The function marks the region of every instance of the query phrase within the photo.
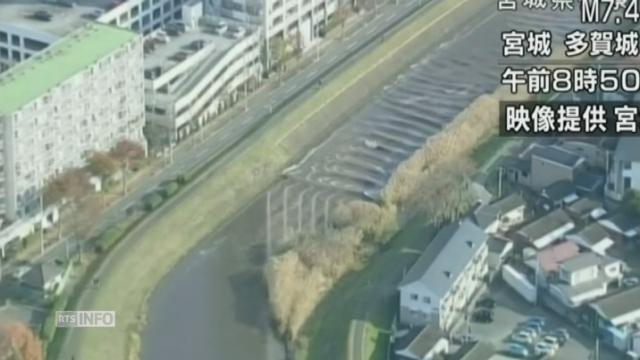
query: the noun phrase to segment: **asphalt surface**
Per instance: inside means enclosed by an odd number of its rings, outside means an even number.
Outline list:
[[[367,21],[359,26],[357,31],[345,35],[343,41],[334,41],[322,49],[320,60],[302,69],[282,82],[275,90],[258,92],[251,97],[247,111],[235,117],[213,136],[194,146],[189,144],[176,148],[173,155],[173,162],[151,177],[142,180],[122,199],[110,208],[98,225],[98,229],[104,229],[126,217],[126,210],[137,203],[144,195],[166,180],[173,179],[180,174],[210,164],[224,155],[251,133],[258,130],[265,121],[282,108],[293,102],[300,100],[312,94],[319,79],[326,77],[341,64],[350,60],[392,26],[405,18],[422,5],[421,1],[411,1],[393,5],[382,5],[377,9],[375,17],[365,13]],[[75,332],[71,331],[65,340],[65,345],[59,359],[70,359],[75,351]],[[59,254],[59,249],[64,244],[58,244],[48,249],[47,254]],[[93,295],[90,289],[82,295],[85,300]],[[211,176],[211,170],[203,176]],[[176,357],[167,356],[168,360]],[[232,357],[240,359],[246,357]],[[256,299],[265,299],[262,296]]]

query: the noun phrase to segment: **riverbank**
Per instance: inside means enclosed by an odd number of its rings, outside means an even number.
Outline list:
[[[133,231],[123,245],[117,249],[102,271],[102,284],[100,288],[88,295],[81,304],[82,309],[108,309],[117,311],[118,325],[115,329],[82,332],[79,336],[77,358],[108,359],[126,358],[132,355],[126,349],[129,345],[135,348],[137,343],[135,336],[144,320],[140,315],[149,294],[166,273],[195,245],[210,232],[224,223],[238,211],[240,206],[248,202],[278,178],[280,172],[297,152],[297,145],[281,134],[288,134],[288,129],[300,129],[299,123],[317,123],[326,124],[326,119],[335,117],[328,108],[347,108],[363,95],[360,86],[367,87],[371,81],[365,74],[377,79],[380,74],[373,74],[388,63],[392,55],[408,44],[403,36],[402,41],[383,43],[357,63],[339,75],[302,104],[296,104],[295,109],[268,128],[253,135],[246,143],[254,146],[240,149],[212,169],[212,173],[204,178],[147,220],[141,227]]]

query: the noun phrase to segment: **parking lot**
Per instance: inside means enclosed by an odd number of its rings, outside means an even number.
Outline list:
[[[458,333],[464,333],[466,328],[473,338],[491,343],[500,351],[505,349],[511,335],[517,327],[531,317],[543,317],[546,321],[544,332],[552,331],[560,328],[568,330],[570,338],[551,358],[556,359],[572,359],[588,360],[592,358],[595,347],[596,349],[595,339],[587,336],[583,333],[572,327],[572,325],[540,306],[533,306],[525,301],[498,279],[490,290],[490,295],[495,301],[493,321],[488,323],[469,322],[468,326],[461,323],[458,328]],[[621,359],[621,356],[600,345],[599,360],[614,360]]]

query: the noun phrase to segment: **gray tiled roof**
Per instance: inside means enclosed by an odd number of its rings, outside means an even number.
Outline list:
[[[536,144],[530,149],[529,153],[533,156],[551,161],[569,167],[575,167],[581,163],[582,157],[574,153],[568,151],[560,147],[556,146],[541,146]]]
[[[583,197],[569,205],[567,208],[571,212],[581,216],[590,214],[590,212],[594,210],[603,206],[601,202],[595,200],[588,197]]]
[[[640,309],[640,287],[635,287],[635,288],[618,293],[602,299],[592,304],[593,307],[603,316],[608,319],[613,319],[617,317],[625,315]]]
[[[579,238],[587,244],[594,245],[601,241],[609,236],[605,228],[601,225],[597,223],[591,223],[573,235]]]
[[[449,290],[451,286],[475,254],[480,246],[486,243],[488,237],[483,230],[467,218],[459,223],[448,224],[440,230],[416,262],[409,270],[400,283],[401,286],[420,281],[437,296],[444,296]]]
[[[525,205],[525,202],[521,195],[517,193],[513,193],[496,201],[488,205],[479,207],[474,213],[474,217],[476,222],[480,227],[485,228],[493,222],[497,220],[500,215],[507,213],[520,207]]]
[[[553,211],[525,226],[517,232],[530,240],[535,240],[567,224],[572,223],[571,219],[563,209],[557,209]]]
[[[601,257],[596,254],[592,252],[585,252],[577,255],[561,263],[560,266],[563,269],[571,272],[580,270],[589,267],[598,265],[602,262]]]
[[[488,360],[492,358],[492,356],[496,354],[496,350],[492,344],[485,342],[479,341],[474,343],[469,343],[463,346],[455,353],[446,358],[449,360]]]
[[[427,326],[420,329],[413,329],[396,344],[398,350],[404,350],[414,355],[418,359],[422,359],[431,351],[438,341],[445,337],[445,334],[436,326]]]
[[[554,183],[545,188],[542,192],[543,196],[552,201],[556,202],[561,201],[566,197],[576,193],[576,187],[571,181],[567,180],[561,180]]]

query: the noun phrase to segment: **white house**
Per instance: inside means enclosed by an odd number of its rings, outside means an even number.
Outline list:
[[[599,300],[590,305],[597,315],[597,324],[604,341],[622,351],[627,351],[631,344],[632,335],[637,331],[637,324],[640,323],[640,286],[635,288],[614,294]]]
[[[522,228],[517,233],[517,235],[527,242],[531,244],[537,249],[541,249],[561,238],[568,232],[575,228],[575,224],[573,221],[563,209],[556,209]]]
[[[514,193],[487,205],[481,206],[474,211],[474,221],[489,234],[499,232],[497,231],[505,232],[511,228],[523,222],[525,218],[526,203],[520,194]]]
[[[401,324],[420,326],[430,323],[437,326],[445,332],[449,331],[457,318],[464,313],[467,305],[476,291],[480,288],[488,271],[487,259],[488,255],[487,244],[488,235],[468,218],[463,221],[445,226],[435,237],[424,252],[403,278],[399,286],[400,298],[400,320]]]
[[[574,308],[602,297],[606,295],[611,284],[619,284],[623,276],[623,264],[621,260],[606,256],[602,256],[592,252],[585,252],[566,260],[559,264],[559,270],[555,281],[549,281],[549,292],[567,307]]]
[[[633,137],[621,137],[613,153],[610,158],[607,175],[607,184],[605,188],[605,195],[614,200],[618,201],[622,200],[626,191],[631,190],[640,190],[640,139]]]
[[[429,325],[422,328],[416,328],[400,331],[398,335],[394,340],[394,347],[397,360],[431,360],[435,359],[437,355],[449,353],[449,342],[445,334],[438,327]]]
[[[581,247],[598,254],[605,255],[607,250],[615,243],[610,237],[606,229],[601,225],[597,223],[591,223],[576,233],[567,235],[566,239],[575,243]]]

